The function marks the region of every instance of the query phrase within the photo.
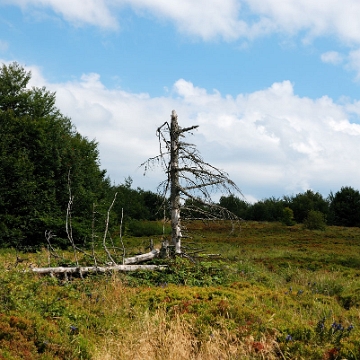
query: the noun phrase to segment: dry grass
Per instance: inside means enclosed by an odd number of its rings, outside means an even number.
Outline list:
[[[137,360],[214,360],[237,359],[278,359],[283,357],[276,341],[276,334],[264,336],[256,342],[251,334],[241,340],[235,335],[226,330],[215,330],[206,337],[197,335],[189,320],[185,320],[181,315],[175,315],[170,323],[167,318],[164,311],[158,310],[153,315],[145,314],[143,319],[139,319],[132,324],[132,328],[124,331],[121,337],[108,337],[98,346],[93,358],[95,360],[126,360],[130,359]]]

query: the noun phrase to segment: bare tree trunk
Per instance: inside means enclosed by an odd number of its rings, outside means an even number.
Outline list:
[[[231,195],[233,190],[241,193],[235,183],[231,180],[226,173],[208,163],[204,162],[193,144],[181,140],[187,133],[199,127],[196,125],[184,128],[179,126],[177,113],[173,110],[171,116],[171,123],[166,122],[159,127],[156,132],[159,140],[160,154],[149,159],[140,166],[145,166],[145,173],[149,167],[160,163],[163,167],[168,178],[159,185],[163,190],[164,200],[170,194],[171,220],[171,225],[172,231],[171,240],[175,250],[175,254],[182,254],[181,242],[183,237],[181,229],[181,209],[187,211],[188,215],[192,216],[196,215],[202,218],[208,218],[237,219],[236,215],[212,201],[209,189],[213,189],[225,191]],[[162,257],[168,255],[168,244],[164,241],[160,256]],[[185,200],[189,200],[188,204]]]
[[[103,242],[103,246],[106,253],[109,259],[112,263],[112,264],[116,265],[116,263],[112,257],[106,245],[106,240],[108,232],[109,223],[110,213],[112,208],[114,204],[116,199],[117,193],[115,193],[114,198],[108,210],[107,214],[106,223],[106,227],[104,233]]]
[[[68,176],[68,183],[69,199],[67,208],[66,219],[66,232],[69,240],[72,246],[74,253],[74,254],[75,261],[78,267],[79,263],[78,265],[77,251],[76,246],[73,238],[72,225],[72,209],[74,197],[71,192],[70,170],[69,169]]]
[[[170,166],[171,202],[171,216],[172,238],[173,245],[175,246],[175,253],[180,255],[181,251],[181,240],[182,236],[181,229],[180,204],[180,190],[178,169],[179,157],[179,135],[180,133],[177,119],[177,115],[174,109],[172,112],[171,118],[170,137],[171,141],[170,162]]]
[[[155,258],[159,256],[160,251],[156,249],[154,249],[149,252],[144,254],[133,256],[135,257],[124,258],[123,263],[123,265],[136,264],[140,262],[147,261]]]
[[[57,274],[61,273],[66,274],[76,274],[95,273],[99,272],[102,273],[114,271],[125,271],[148,270],[162,270],[167,268],[166,266],[156,265],[114,265],[112,266],[108,266],[104,267],[100,266],[78,267],[56,267],[36,268],[32,268],[31,271],[35,273],[42,274]]]

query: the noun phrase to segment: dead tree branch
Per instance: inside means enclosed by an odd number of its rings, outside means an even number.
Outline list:
[[[71,186],[70,171],[69,169],[68,176],[68,185],[69,197],[66,214],[66,224],[65,224],[67,236],[70,243],[73,249],[74,254],[74,258],[77,266],[79,265],[77,255],[77,251],[73,237],[71,218],[71,215],[74,197],[71,192]]]
[[[126,253],[124,244],[122,236],[123,219],[123,207],[121,210],[121,214],[120,229],[119,234],[120,240],[122,247],[122,262],[124,266],[125,259],[125,255]]]
[[[116,263],[112,257],[106,245],[106,240],[108,232],[109,223],[110,213],[113,206],[115,202],[117,195],[117,193],[115,193],[114,198],[107,212],[106,223],[103,240],[103,247],[108,257],[112,264],[116,265]]]

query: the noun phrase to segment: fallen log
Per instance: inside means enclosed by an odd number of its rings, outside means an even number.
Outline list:
[[[153,250],[147,253],[130,257],[124,259],[124,265],[134,264],[138,264],[137,263],[150,260],[159,256],[160,251],[156,249]]]
[[[77,267],[45,267],[39,268],[35,267],[31,269],[32,272],[40,274],[77,274],[96,273],[100,272],[101,273],[116,271],[125,271],[148,270],[163,270],[168,267],[162,265],[114,265],[112,266],[99,266]]]

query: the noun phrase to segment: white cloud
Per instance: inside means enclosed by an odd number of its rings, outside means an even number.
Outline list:
[[[338,52],[334,51],[329,51],[322,54],[321,55],[321,60],[325,63],[333,64],[334,65],[338,65],[342,63],[343,61],[343,55]]]
[[[99,0],[4,0],[3,3],[7,3],[13,5],[17,5],[26,11],[33,9],[51,8],[56,13],[61,15],[66,20],[76,25],[89,24],[114,30],[118,29],[118,23],[116,19],[113,15],[109,6],[109,1]]]
[[[360,2],[356,0],[345,0],[341,1],[335,0],[320,0],[316,1],[310,0],[289,0],[285,1],[267,0],[244,0],[248,5],[254,14],[267,19],[274,24],[279,32],[290,34],[296,34],[301,31],[306,31],[309,38],[323,36],[334,35],[341,40],[348,43],[360,43],[360,24],[358,20],[360,13]]]
[[[193,35],[197,35],[206,40],[219,36],[219,35],[228,40],[233,40],[246,32],[248,27],[246,23],[238,18],[240,7],[240,2],[235,0],[199,0],[195,1],[189,0],[175,0],[171,1],[161,0],[121,0],[117,3],[126,3],[139,12],[145,11],[150,14],[159,18],[166,19],[175,24],[181,32]]]
[[[338,121],[330,120],[329,125],[330,127],[337,132],[347,134],[347,135],[360,136],[360,125],[358,124],[350,123],[346,120]]]
[[[276,196],[304,191],[310,188],[327,195],[331,190],[335,191],[346,185],[357,187],[357,181],[360,177],[360,159],[356,158],[360,136],[360,125],[348,119],[356,117],[359,121],[360,101],[337,104],[330,98],[325,96],[315,100],[295,95],[292,83],[288,81],[274,83],[271,87],[248,94],[240,94],[236,97],[222,95],[216,90],[211,93],[182,79],[175,83],[170,95],[152,98],[147,94],[128,93],[120,89],[108,89],[101,82],[98,74],[86,74],[79,80],[65,83],[53,84],[46,83],[41,77],[41,72],[32,67],[35,85],[46,85],[49,89],[57,92],[57,104],[63,113],[71,117],[79,132],[91,139],[95,138],[99,143],[102,166],[107,169],[111,179],[118,183],[130,175],[134,180],[134,185],[154,190],[161,176],[160,172],[151,173],[144,178],[138,166],[149,157],[159,154],[155,131],[157,127],[170,118],[171,110],[176,108],[181,126],[200,125],[199,129],[190,141],[196,143],[205,160],[227,171],[245,193],[257,198]]]
[[[340,2],[336,0],[288,0],[284,1],[268,0],[167,0],[9,0],[2,0],[10,4],[20,6],[25,9],[33,7],[40,8],[51,8],[67,20],[76,24],[86,23],[104,28],[117,29],[121,20],[121,10],[125,7],[131,7],[141,16],[150,16],[167,21],[175,25],[180,32],[207,40],[220,37],[226,40],[234,40],[244,37],[250,39],[272,33],[280,33],[292,36],[305,31],[305,41],[320,36],[334,36],[348,44],[360,44],[360,2],[356,0],[344,0]]]
[[[321,55],[321,59],[324,63],[328,63],[334,65],[344,64],[344,68],[350,71],[352,71],[356,73],[355,77],[355,81],[360,81],[360,49],[356,49],[358,50],[354,50],[350,51],[348,55],[344,56],[336,51],[332,51],[326,52]]]
[[[351,103],[352,102],[348,102],[350,101],[345,102],[347,111],[352,114],[355,114],[356,117],[360,119],[360,100],[356,100]]]

